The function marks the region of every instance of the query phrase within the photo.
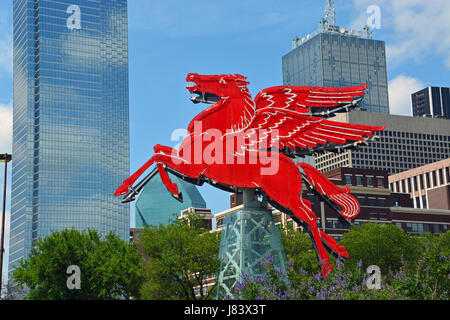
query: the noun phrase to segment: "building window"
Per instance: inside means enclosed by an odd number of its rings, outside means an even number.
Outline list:
[[[361,196],[357,196],[357,199],[361,207],[362,205],[363,207],[364,203],[365,197]]]
[[[423,233],[424,231],[424,225],[419,223],[408,223],[406,224],[407,230],[407,232],[414,233]]]
[[[438,169],[439,178],[440,184],[443,184],[444,179],[443,178],[443,171],[442,169]]]
[[[396,196],[393,197],[394,206],[398,207],[399,205],[400,207],[400,197]]]
[[[374,180],[372,176],[367,176],[367,187],[373,187],[374,185]]]
[[[383,213],[380,213],[380,219],[383,220],[388,220],[388,218],[387,214]]]
[[[368,198],[369,204],[369,206],[376,206],[376,198]]]
[[[362,176],[356,176],[356,185],[358,186],[362,186],[363,184],[362,180]]]
[[[433,227],[434,234],[440,234],[440,229],[439,224],[434,224]]]
[[[341,229],[345,230],[346,229],[345,227],[340,221],[336,220],[327,220],[326,223],[326,228],[329,229]]]
[[[348,185],[352,185],[352,176],[350,175],[345,175],[345,183]]]
[[[385,207],[386,205],[386,199],[384,198],[379,198],[379,206],[381,207]]]
[[[400,222],[396,222],[395,225],[401,229],[403,230],[402,223]]]
[[[377,220],[377,213],[370,213],[369,215],[369,219],[372,220]]]
[[[384,178],[382,177],[377,177],[377,185],[378,187],[382,187],[383,189],[384,185]]]

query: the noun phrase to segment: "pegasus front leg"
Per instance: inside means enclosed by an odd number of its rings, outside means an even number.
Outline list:
[[[130,189],[137,179],[152,165],[156,162],[164,162],[164,160],[169,161],[171,160],[170,156],[175,149],[157,144],[154,148],[155,154],[141,167],[134,173],[130,177],[123,181],[122,186],[118,187],[114,194],[116,196],[124,195],[128,193]]]

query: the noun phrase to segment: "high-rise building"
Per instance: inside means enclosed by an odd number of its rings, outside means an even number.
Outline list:
[[[442,87],[433,87],[429,86],[411,95],[412,108],[412,112],[413,116],[424,116],[440,118],[450,119],[450,88]]]
[[[176,183],[183,197],[183,202],[176,200],[168,191],[166,187],[162,182],[159,174],[155,175],[145,186],[142,190],[136,202],[135,210],[136,218],[136,227],[140,228],[151,225],[168,224],[169,220],[174,220],[174,215],[179,216],[181,211],[190,208],[206,208],[206,203],[195,185],[187,182],[170,173],[168,173],[171,180]]]
[[[327,1],[327,7],[325,11],[325,18],[321,20],[321,26],[320,31],[308,35],[303,38],[295,37],[293,41],[293,49],[282,58],[283,84],[286,85],[334,87],[355,86],[368,83],[367,94],[361,106],[372,112],[381,113],[389,113],[388,88],[386,65],[386,54],[384,41],[372,39],[370,27],[365,27],[365,33],[357,32],[353,30],[346,30],[337,26],[333,1]]]
[[[450,120],[431,118],[424,118],[395,115],[388,115],[354,110],[345,114],[337,114],[332,120],[343,122],[379,126],[386,126],[385,130],[377,133],[380,139],[356,150],[347,150],[340,153],[333,153],[329,152],[315,157],[316,168],[323,173],[341,167],[348,167],[370,169],[380,169],[387,170],[389,174],[394,174],[445,159],[450,158]]]
[[[127,0],[61,0],[55,1],[13,0],[14,75],[13,153],[10,252],[10,272],[20,259],[28,255],[32,247],[32,242],[51,232],[73,227],[79,229],[94,228],[104,234],[112,231],[125,240],[129,239],[129,207],[113,196],[115,190],[129,174],[129,118]]]

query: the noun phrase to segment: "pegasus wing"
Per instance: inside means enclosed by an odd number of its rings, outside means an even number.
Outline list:
[[[315,115],[325,116],[337,112],[345,112],[359,105],[365,94],[364,90],[367,88],[367,84],[360,86],[334,88],[324,87],[294,86],[276,86],[265,89],[259,92],[255,99],[255,103],[256,109],[273,108],[285,109]]]
[[[264,149],[272,149],[290,155],[305,155],[334,150],[339,147],[344,148],[354,147],[361,143],[363,143],[373,137],[375,132],[381,131],[386,127],[379,127],[356,124],[351,124],[328,120],[321,117],[311,116],[284,108],[279,108],[268,107],[256,110],[256,114],[245,135],[243,148],[254,151]]]

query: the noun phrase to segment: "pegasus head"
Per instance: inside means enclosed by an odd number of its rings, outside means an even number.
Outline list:
[[[186,87],[190,93],[198,95],[190,98],[193,103],[203,103],[214,104],[224,99],[231,98],[238,98],[242,96],[242,92],[246,90],[249,83],[246,81],[246,77],[238,74],[220,75],[201,75],[194,73],[189,73],[185,81],[193,83]]]

